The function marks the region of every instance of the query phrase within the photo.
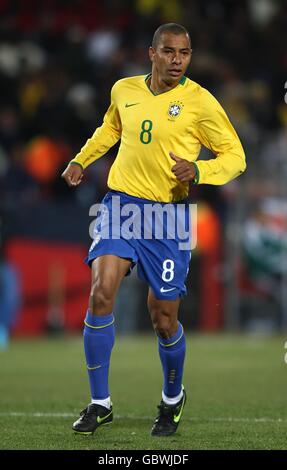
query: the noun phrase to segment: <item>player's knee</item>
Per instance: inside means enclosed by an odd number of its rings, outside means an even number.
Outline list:
[[[110,285],[105,281],[98,280],[93,283],[90,295],[90,307],[91,313],[98,315],[103,315],[112,313],[113,308],[114,298],[113,291]]]
[[[158,336],[163,339],[168,339],[173,335],[171,334],[170,334],[168,329],[162,328],[155,328],[155,331],[157,335]]]
[[[175,333],[177,326],[177,319],[174,319],[172,315],[170,315],[170,312],[165,311],[161,309],[157,309],[152,312],[152,319],[153,327],[158,336],[162,338],[167,339]]]

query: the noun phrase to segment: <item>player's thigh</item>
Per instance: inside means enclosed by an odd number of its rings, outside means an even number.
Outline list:
[[[128,259],[122,258],[118,256],[108,254],[97,257],[93,260],[91,268],[92,268],[92,278],[91,295],[95,295],[99,291],[107,297],[111,299],[115,297],[122,280],[131,266],[131,261]]]
[[[178,298],[174,300],[164,300],[156,298],[156,297],[151,288],[149,288],[148,295],[148,300],[147,302],[149,311],[154,329],[158,331],[167,331],[173,334],[177,331],[177,326],[178,312],[180,303],[180,299]]]

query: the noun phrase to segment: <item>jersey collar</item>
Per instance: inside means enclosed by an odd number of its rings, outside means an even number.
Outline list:
[[[146,75],[144,80],[145,80],[146,87],[147,87],[150,92],[151,93],[155,96],[157,96],[161,95],[165,93],[167,93],[173,90],[169,90],[165,92],[158,94],[154,93],[149,87],[147,83],[147,82],[150,78],[152,74],[150,73]],[[178,85],[184,85],[184,84],[186,81],[187,77],[185,76],[183,76],[179,82]],[[175,88],[177,88],[176,86]]]

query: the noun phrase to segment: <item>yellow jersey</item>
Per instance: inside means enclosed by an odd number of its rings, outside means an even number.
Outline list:
[[[156,95],[148,88],[147,81],[150,75],[125,78],[116,82],[111,91],[111,103],[104,117],[103,124],[99,127],[72,161],[81,165],[84,169],[105,154],[115,143],[121,139],[119,150],[108,176],[108,187],[137,197],[162,202],[176,202],[188,196],[189,182],[180,183],[170,169],[176,164],[169,155],[171,151],[179,157],[191,162],[196,162],[197,173],[194,183],[220,185],[228,182],[242,173],[246,167],[244,151],[238,137],[225,112],[216,99],[205,89],[198,84],[184,76],[176,87],[166,92]],[[216,159],[196,161],[202,144],[215,153]]]

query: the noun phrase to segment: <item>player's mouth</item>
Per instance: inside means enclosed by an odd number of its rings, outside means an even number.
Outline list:
[[[180,69],[169,69],[169,74],[174,77],[178,77],[179,76],[182,74],[182,70]]]

